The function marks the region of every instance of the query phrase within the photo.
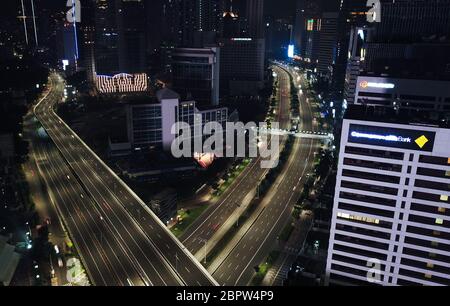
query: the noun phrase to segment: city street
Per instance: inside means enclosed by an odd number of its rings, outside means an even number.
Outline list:
[[[295,142],[289,159],[283,171],[264,199],[261,205],[265,208],[250,228],[243,232],[238,232],[236,236],[236,242],[230,253],[226,253],[225,259],[219,255],[220,263],[214,262],[210,270],[217,281],[222,285],[248,285],[255,272],[253,267],[261,263],[277,242],[277,237],[290,218],[293,206],[297,201],[302,191],[302,185],[306,182],[308,173],[313,169],[314,154],[320,143],[319,141],[312,139],[297,138]],[[301,130],[316,130],[313,121],[311,107],[304,96],[300,96],[300,102]]]
[[[60,199],[54,199],[61,211],[61,205],[71,205],[63,215],[63,219],[73,240],[80,251],[80,255],[92,282],[97,285],[215,285],[214,281],[197,261],[185,249],[150,210],[142,202],[79,138],[53,111],[53,107],[62,97],[64,83],[59,76],[53,74],[51,78],[52,88],[47,97],[41,100],[35,109],[35,113],[61,154],[51,153],[46,150],[40,157],[43,164],[41,168],[50,185],[54,184]],[[87,238],[86,249],[82,246]],[[74,211],[79,218],[75,220]]]
[[[268,169],[264,169],[260,167],[261,158],[259,157],[254,159],[225,192],[217,202],[206,209],[204,213],[198,218],[191,225],[183,234],[180,239],[187,248],[200,260],[204,257],[205,251],[205,241],[206,243],[206,252],[209,252],[223,236],[236,222],[257,192],[257,186],[267,173]],[[289,75],[274,65],[274,72],[276,73],[279,84],[278,97],[278,106],[275,117],[278,122],[281,129],[289,129],[290,123],[290,88]]]

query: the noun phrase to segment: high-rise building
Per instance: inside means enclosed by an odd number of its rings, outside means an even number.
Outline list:
[[[232,6],[230,6],[230,8],[223,12],[223,26],[221,38],[229,38],[236,37],[240,36],[242,32],[240,19],[238,13],[234,11]]]
[[[122,80],[124,75],[132,75],[136,74],[137,79],[141,79],[137,75],[146,72],[146,65],[145,54],[147,45],[145,39],[146,13],[143,0],[97,0],[95,4],[95,29],[94,56],[95,60],[92,66],[94,67],[97,88],[100,92],[104,92],[102,88],[111,88],[116,87],[118,79]],[[134,77],[131,78],[127,77],[127,83],[131,80],[133,84]],[[133,91],[142,88],[139,84]],[[97,84],[103,84],[100,89]],[[108,80],[111,84],[105,84]]]
[[[324,12],[322,15],[321,22],[320,37],[318,53],[317,58],[317,69],[318,73],[326,77],[331,78],[334,66],[336,62],[337,58],[337,48],[338,28],[339,12]]]
[[[231,38],[224,38],[219,40],[220,51],[220,77],[221,95],[243,95],[256,96],[264,84],[264,71],[265,49],[265,39],[255,39],[248,37],[233,37]]]
[[[119,65],[119,49],[118,28],[116,12],[118,9],[116,6],[118,1],[114,0],[97,0],[95,6],[95,53],[95,73],[102,75],[113,75],[122,72]]]
[[[202,105],[219,105],[219,81],[220,49],[213,47],[211,48],[179,48],[174,50],[172,54],[172,74],[173,82],[172,86],[175,91],[180,94],[183,100],[193,100]]]
[[[167,0],[164,6],[164,15],[167,31],[167,40],[172,44],[178,47],[203,47],[202,43],[206,40],[207,44],[211,42],[215,39],[215,35],[221,31],[222,25],[222,15],[224,7],[224,0]]]
[[[266,54],[271,58],[280,58],[285,59],[287,50],[286,49],[292,42],[292,21],[288,18],[275,18],[271,16],[266,16],[265,36],[266,46]]]
[[[406,110],[398,112],[391,108],[378,108],[354,105],[347,110],[343,123],[339,157],[337,178],[326,271],[327,284],[378,285],[450,285],[450,272],[449,268],[450,256],[450,159],[450,126],[447,121],[429,119],[426,112],[410,112]]]
[[[368,33],[367,28],[359,27],[353,27],[350,31],[350,38],[348,46],[348,52],[346,61],[346,70],[344,84],[344,103],[345,105],[354,103],[355,96],[357,84],[357,79],[360,74],[361,66],[361,61],[364,61],[365,55],[365,50],[364,48]]]
[[[443,115],[450,112],[450,81],[438,80],[410,79],[405,78],[383,77],[360,75],[356,83],[355,104],[390,107],[397,109],[399,108],[420,111],[436,111]]]
[[[450,23],[447,12],[450,8],[450,2],[435,0],[428,1],[418,0],[401,0],[397,1],[381,1],[381,22],[371,23],[368,29],[362,49],[364,57],[359,59],[360,71],[376,76],[425,80],[433,80],[437,79],[446,80],[450,79],[450,60],[449,51],[450,43],[447,38],[450,34]],[[346,98],[350,103],[355,99],[348,90]],[[356,73],[352,79],[357,78]],[[357,72],[356,66],[353,72]]]
[[[450,8],[450,1],[434,0],[381,0],[381,22],[375,24],[375,31],[374,40],[379,41],[385,41],[410,42],[419,41],[426,37],[430,37],[434,35],[439,36],[444,36],[450,34],[450,19],[448,15]]]
[[[249,37],[256,38],[264,38],[265,34],[264,27],[264,0],[246,0],[246,17],[248,25],[248,31],[247,33]]]
[[[196,107],[196,101],[189,101],[181,102],[180,97],[177,93],[167,88],[157,91],[155,103],[145,104],[131,104],[126,107],[128,139],[133,149],[146,150],[150,148],[159,148],[169,152],[176,135],[172,134],[172,127],[177,122],[185,122],[192,126],[196,123],[196,114],[201,119],[203,124],[214,121],[218,122],[224,126],[228,119],[228,108],[220,108],[200,110]]]

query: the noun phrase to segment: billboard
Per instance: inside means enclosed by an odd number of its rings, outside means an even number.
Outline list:
[[[290,58],[294,58],[294,44],[293,46],[292,44],[288,46],[288,57]]]
[[[427,131],[392,128],[385,127],[350,124],[350,127],[348,137],[348,142],[355,143],[379,146],[399,148],[403,149],[420,151],[433,152],[434,144],[436,134],[435,132]]]

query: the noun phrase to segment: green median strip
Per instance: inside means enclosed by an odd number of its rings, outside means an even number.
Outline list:
[[[257,286],[261,285],[262,282],[267,273],[279,257],[280,253],[279,251],[272,251],[263,263],[255,267],[254,267],[256,274],[253,278],[251,282],[252,286]]]
[[[206,205],[202,205],[202,206],[191,209],[183,209],[178,212],[178,216],[180,217],[180,221],[179,221],[170,229],[173,234],[177,237],[179,237],[189,225],[201,215],[208,206]]]
[[[221,196],[234,181],[244,170],[250,163],[252,161],[249,159],[244,159],[241,164],[234,168],[232,172],[229,175],[225,182],[220,185],[216,191],[214,191],[212,201],[217,200],[217,198]]]

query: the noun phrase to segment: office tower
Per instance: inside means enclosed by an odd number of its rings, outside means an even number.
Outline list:
[[[95,8],[95,29],[96,33],[95,46],[95,59],[96,73],[99,75],[112,75],[120,73],[139,73],[144,72],[146,68],[145,61],[145,12],[142,0],[97,0]]]
[[[364,29],[367,23],[367,13],[369,8],[366,0],[343,0],[340,4],[339,9],[338,30],[336,50],[336,61],[333,67],[332,88],[334,92],[336,100],[341,100],[343,97],[346,98],[346,91],[345,87],[349,85],[345,82],[353,77],[349,76],[357,69],[356,64],[360,62],[360,51],[358,50],[356,55],[356,44],[353,43],[358,36],[358,29]],[[364,39],[365,41],[368,35],[364,35]],[[351,79],[352,83],[357,79]],[[355,33],[354,28],[358,28]],[[342,87],[345,90],[342,92]]]
[[[222,24],[223,0],[167,0],[164,6],[164,14],[167,31],[167,37],[168,43],[172,44],[177,47],[187,47],[202,46],[204,39],[209,43],[215,39],[215,35],[221,30]]]
[[[219,39],[220,53],[220,77],[221,95],[234,95],[253,96],[258,95],[259,90],[263,87],[264,79],[265,39],[255,39],[247,37],[235,37],[231,38]]]
[[[241,25],[238,13],[234,10],[232,6],[230,6],[223,14],[223,23],[222,38],[231,38],[240,36],[241,32]]]
[[[325,12],[322,14],[321,25],[319,47],[317,58],[317,72],[325,77],[331,79],[333,71],[333,67],[336,62],[337,58],[337,48],[338,28],[338,24],[339,12]]]
[[[172,62],[173,90],[180,94],[184,100],[192,99],[202,105],[219,105],[219,81],[220,49],[214,47],[212,48],[179,48],[174,50],[172,54]]]
[[[450,33],[450,25],[447,12],[450,8],[450,2],[434,0],[430,1],[414,0],[407,1],[401,0],[399,1],[383,1],[381,8],[381,22],[370,24],[367,35],[366,41],[363,47],[364,59],[360,61],[360,71],[364,71],[366,75],[377,76],[387,76],[402,79],[433,80],[450,80],[450,45],[446,39]],[[352,101],[354,97],[348,96],[347,100]]]
[[[271,16],[266,17],[265,37],[266,47],[266,51],[267,57],[272,58],[281,58],[285,59],[286,55],[286,47],[292,42],[291,32],[292,34],[292,21],[288,18],[275,18]],[[279,47],[282,46],[282,48]]]
[[[227,122],[228,116],[228,108],[220,108],[200,110],[196,107],[196,101],[191,101],[181,102],[180,97],[177,93],[167,88],[157,91],[155,103],[145,104],[136,103],[126,106],[128,139],[133,149],[143,150],[147,150],[151,148],[160,148],[168,152],[176,136],[171,131],[173,125],[177,122],[185,122],[192,126],[195,124],[195,115],[201,116],[203,124],[215,120],[223,125]]]
[[[78,34],[80,38],[79,41],[79,49],[80,55],[79,64],[79,68],[84,69],[86,73],[88,81],[91,85],[95,83],[95,41],[96,37],[95,28],[95,6],[93,1],[84,1],[81,5],[81,15],[82,17],[80,21],[79,26]]]
[[[318,17],[312,17],[305,20],[306,24],[306,28],[305,28],[303,44],[300,50],[300,53],[304,61],[308,63],[312,63],[313,68],[317,62],[318,58],[319,47],[321,26],[321,19]]]
[[[248,36],[252,38],[264,38],[264,0],[246,0],[246,17],[248,25]]]
[[[235,2],[230,1],[229,9],[223,15],[223,35],[218,41],[220,49],[220,95],[257,95],[259,91],[263,86],[264,78],[265,42],[264,38],[255,38],[249,37],[247,32],[240,21],[240,17],[233,6]]]
[[[117,7],[116,9],[117,0],[97,0],[95,8],[95,31],[96,35],[95,40],[95,60],[96,74],[103,75],[113,75],[121,72],[119,64],[119,51],[118,28],[116,14]]]
[[[361,27],[353,27],[350,31],[350,37],[348,47],[348,52],[346,62],[346,69],[344,85],[344,108],[349,104],[353,104],[354,102],[357,84],[357,79],[360,73],[361,65],[361,61],[364,61],[365,55],[365,51],[364,47],[367,40],[368,33],[367,28]]]
[[[121,72],[132,73],[141,73],[146,71],[146,63],[145,59],[146,49],[146,37],[145,33],[146,17],[144,4],[144,0],[121,0],[118,16],[119,60],[119,65]]]
[[[165,13],[165,0],[145,0],[144,3],[147,17],[146,20],[146,35],[147,49],[150,54],[158,51],[164,39],[168,35],[166,26]]]
[[[97,88],[101,93],[117,93],[117,90],[138,91],[143,88],[147,89],[146,80],[144,85],[142,79],[146,79],[145,73],[146,69],[145,52],[146,48],[145,35],[145,30],[146,18],[143,0],[97,0],[95,4],[95,32],[94,53],[95,61],[93,65],[95,68],[95,77]]]
[[[57,26],[56,36],[57,42],[57,50],[58,66],[63,68],[67,73],[76,71],[78,59],[78,54],[77,49],[75,43],[76,32],[74,30],[73,24],[66,22],[59,22]]]
[[[301,57],[307,58],[309,62],[316,62],[317,58],[318,46],[320,37],[319,33],[321,29],[321,17],[324,12],[338,12],[338,1],[334,0],[297,0],[293,32],[294,42]]]
[[[351,106],[347,111],[343,122],[336,187],[326,270],[327,284],[380,285],[450,285],[450,258],[450,141],[450,127],[447,121],[427,119],[427,112],[410,112],[406,110],[396,112],[392,109],[361,106]]]
[[[381,22],[373,24],[372,33],[372,39],[367,43],[366,50],[366,58],[363,69],[369,71],[376,70],[379,65],[384,61],[397,61],[408,57],[412,53],[411,48],[415,48],[422,44],[435,43],[434,48],[438,47],[443,44],[450,33],[450,20],[447,13],[450,9],[450,2],[446,1],[432,0],[428,1],[420,0],[401,0],[397,1],[382,1],[382,15]],[[426,57],[418,60],[428,61]]]
[[[450,20],[448,13],[450,9],[450,1],[434,0],[381,0],[381,6],[382,10],[381,15],[381,23],[376,23],[374,40],[393,41],[420,41],[423,37],[447,35],[450,31]]]
[[[436,111],[442,114],[446,113],[450,113],[450,81],[406,78],[384,77],[378,77],[362,75],[358,77],[356,84],[355,104],[392,107],[395,109],[399,108],[420,111]]]

